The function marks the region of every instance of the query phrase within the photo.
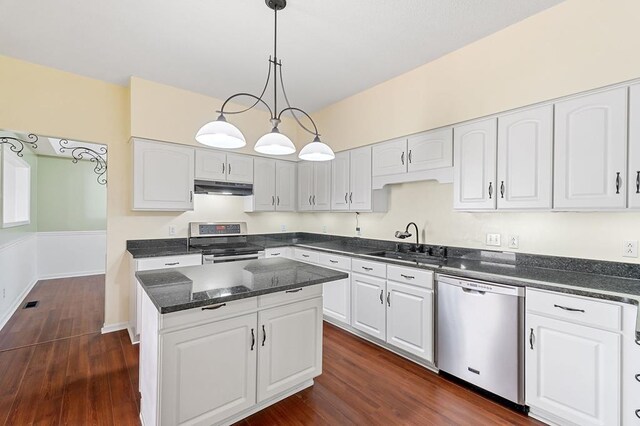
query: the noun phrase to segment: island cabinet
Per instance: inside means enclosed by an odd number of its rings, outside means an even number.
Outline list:
[[[207,425],[230,424],[313,384],[313,378],[322,373],[322,308],[321,285],[316,285],[199,308],[165,314],[160,314],[147,294],[143,292],[143,315],[140,357],[141,418],[144,425]]]

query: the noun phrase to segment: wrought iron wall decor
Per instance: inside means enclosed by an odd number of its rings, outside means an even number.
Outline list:
[[[22,152],[25,148],[25,144],[30,146],[31,148],[35,149],[37,148],[38,136],[34,134],[28,134],[26,140],[16,137],[4,136],[0,136],[0,144],[7,144],[12,152],[16,153],[20,157],[24,157]]]
[[[98,176],[97,178],[97,182],[102,185],[107,185],[107,180],[106,176],[107,168],[107,163],[105,157],[107,153],[107,149],[105,146],[101,146],[98,151],[84,146],[69,146],[70,142],[65,139],[60,139],[59,142],[60,147],[59,150],[62,153],[70,152],[71,154],[73,163],[77,163],[78,161],[87,159],[91,162],[95,164],[94,171]]]

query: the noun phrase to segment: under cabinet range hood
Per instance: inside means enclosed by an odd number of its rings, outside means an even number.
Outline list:
[[[248,183],[238,183],[222,181],[217,181],[195,180],[194,187],[194,193],[199,194],[231,195],[234,196],[246,196],[253,195],[253,185]]]

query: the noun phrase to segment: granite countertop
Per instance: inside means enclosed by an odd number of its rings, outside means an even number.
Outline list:
[[[136,272],[136,277],[158,310],[162,314],[211,305],[246,298],[348,278],[349,274],[330,269],[283,258],[271,258],[194,266],[168,269]]]
[[[331,241],[321,242],[303,242],[296,243],[295,246],[324,250],[331,252],[338,252],[350,255],[365,255],[380,252],[380,248],[356,245],[338,241],[336,242]]]

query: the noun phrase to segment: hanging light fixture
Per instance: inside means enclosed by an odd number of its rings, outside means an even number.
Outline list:
[[[202,126],[197,133],[195,138],[199,143],[213,147],[226,149],[239,148],[246,145],[246,139],[240,130],[226,120],[225,114],[231,115],[246,112],[260,103],[266,106],[270,114],[271,131],[259,138],[253,149],[259,153],[271,155],[288,155],[296,152],[295,146],[291,140],[278,129],[283,113],[289,112],[301,128],[313,136],[313,140],[300,151],[299,158],[308,161],[326,161],[334,159],[335,155],[332,149],[320,140],[320,135],[313,119],[303,110],[290,105],[284,86],[282,74],[282,62],[277,57],[277,12],[285,8],[287,4],[286,0],[264,0],[268,7],[274,11],[274,53],[269,58],[269,67],[266,81],[260,96],[242,92],[233,95],[226,99],[218,113],[220,114],[217,119]],[[224,111],[229,101],[238,97],[248,97],[254,100],[253,104],[246,108],[239,111]],[[271,80],[273,67],[273,109],[266,103],[263,98]],[[287,107],[279,111],[277,107],[278,79]],[[310,129],[302,124],[296,113],[300,113],[309,120],[314,129]]]

